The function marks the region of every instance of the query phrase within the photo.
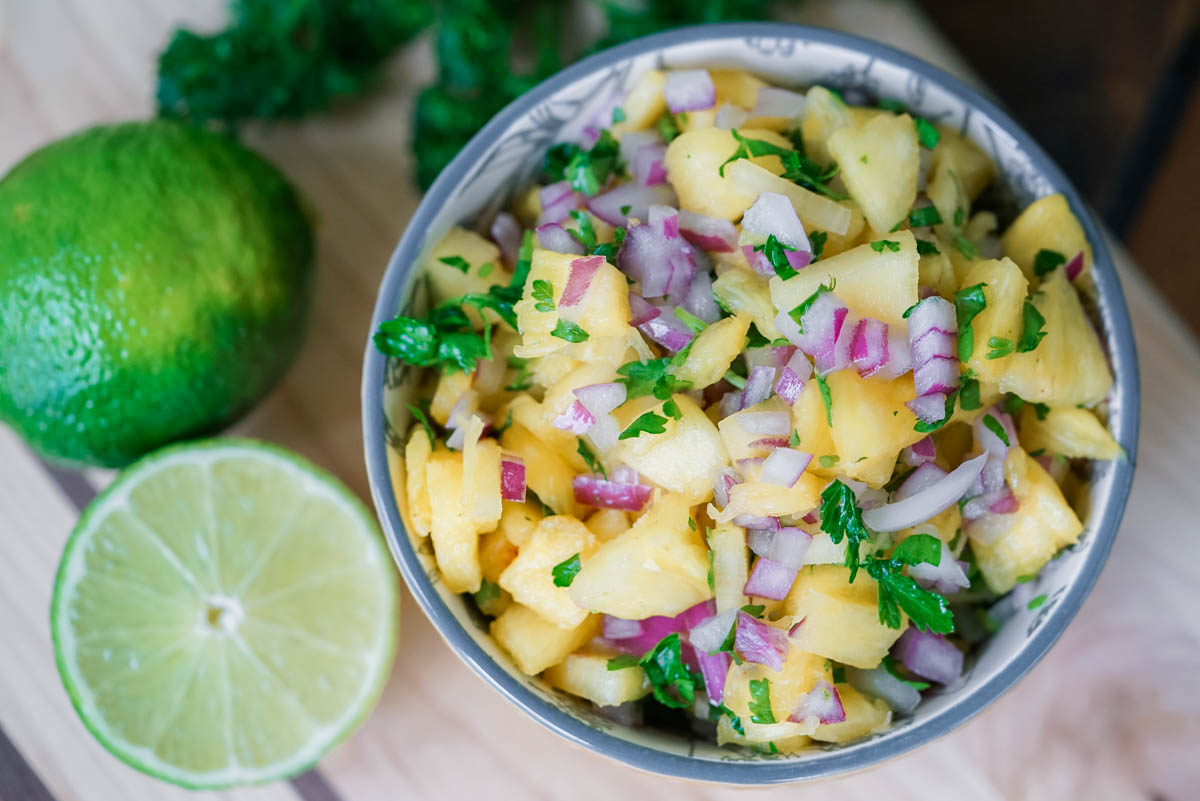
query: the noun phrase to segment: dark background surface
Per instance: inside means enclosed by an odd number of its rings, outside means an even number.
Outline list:
[[[1200,84],[1196,81],[1200,55],[1200,4],[1194,0],[1082,0],[985,2],[981,0],[917,0],[927,14],[1008,107],[1060,165],[1196,333],[1200,331],[1200,249],[1193,244],[1200,239]]]

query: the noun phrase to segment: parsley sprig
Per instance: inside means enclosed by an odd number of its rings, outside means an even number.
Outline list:
[[[847,197],[831,189],[828,184],[840,169],[835,163],[824,167],[806,157],[802,152],[784,147],[762,140],[751,139],[743,136],[735,128],[730,132],[738,143],[738,147],[733,154],[721,164],[718,171],[723,178],[725,166],[739,159],[746,159],[773,155],[780,158],[784,170],[782,177],[810,190],[827,196],[835,200],[843,200]],[[794,144],[799,140],[793,137]]]
[[[703,679],[688,668],[683,659],[681,642],[679,633],[672,633],[661,640],[641,658],[626,654],[610,659],[607,664],[608,670],[617,670],[640,666],[645,673],[655,700],[666,706],[676,708],[686,708],[694,704],[696,685],[703,686]]]
[[[901,611],[908,615],[914,627],[946,635],[954,631],[953,616],[943,595],[922,588],[915,580],[901,572],[904,566],[926,563],[936,566],[941,562],[941,540],[929,534],[913,534],[896,546],[890,558],[869,558],[860,565],[877,583],[878,591],[879,621],[884,625],[897,629],[901,627]]]
[[[839,480],[835,480],[821,492],[820,519],[821,529],[829,534],[832,541],[836,544],[841,543],[843,539],[847,540],[845,563],[850,570],[850,581],[853,582],[860,564],[859,557],[859,545],[870,539],[870,533],[864,523],[852,489]]]

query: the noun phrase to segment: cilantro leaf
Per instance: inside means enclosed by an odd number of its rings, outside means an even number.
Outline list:
[[[890,99],[879,99],[876,105],[878,108],[892,112],[896,114],[902,114],[906,112],[906,106],[902,103],[898,101]]]
[[[829,534],[832,541],[836,544],[846,539],[847,543],[845,563],[850,569],[850,581],[853,582],[859,566],[859,544],[869,539],[870,534],[864,523],[853,492],[849,486],[836,479],[821,492],[820,519],[821,529]]]
[[[1066,263],[1066,257],[1060,252],[1048,249],[1040,249],[1036,254],[1034,260],[1033,269],[1036,276],[1040,278],[1045,276],[1058,267]]]
[[[727,716],[730,720],[730,725],[733,730],[739,734],[745,735],[744,727],[740,719],[730,708],[723,704],[712,705],[710,701],[709,714],[709,719],[714,722],[718,720],[723,716]]]
[[[681,131],[677,121],[673,114],[665,114],[656,122],[656,129],[665,140],[669,143],[679,136]]]
[[[618,440],[636,438],[643,433],[652,434],[661,434],[665,432],[666,418],[651,411],[644,413],[637,418],[619,435]]]
[[[934,242],[918,238],[916,240],[916,244],[918,255],[936,255],[941,253]]]
[[[789,446],[794,447],[798,446],[800,443],[800,438],[796,429],[793,429],[789,437]]]
[[[821,257],[828,238],[828,233],[824,231],[814,231],[809,234],[809,240],[813,255],[813,262],[818,261]]]
[[[956,292],[954,299],[959,333],[958,338],[958,356],[960,361],[965,362],[969,360],[974,347],[973,330],[970,325],[976,315],[988,306],[984,290],[986,283],[980,283]]]
[[[535,310],[541,312],[551,312],[556,310],[556,305],[553,296],[553,287],[551,283],[543,279],[536,279],[532,282],[531,297],[536,301]]]
[[[1047,594],[1041,594],[1031,599],[1027,604],[1027,609],[1031,610],[1035,610],[1041,607],[1046,602],[1047,598]]]
[[[1011,447],[1010,441],[1004,427],[997,418],[990,414],[985,414],[983,418],[983,425],[999,438],[1006,447]]]
[[[707,577],[707,583],[710,591],[715,590],[715,568],[714,563],[715,553],[710,547],[707,551],[708,566]]]
[[[771,705],[769,691],[769,679],[751,679],[748,684],[751,697],[748,707],[751,714],[751,722],[758,724],[772,724],[776,722]]]
[[[1045,323],[1045,318],[1027,298],[1024,303],[1022,315],[1022,326],[1017,345],[1017,351],[1022,353],[1034,350],[1048,333],[1043,330]]]
[[[915,228],[929,226],[942,223],[943,221],[936,206],[931,205],[918,208],[915,208],[910,211],[908,219],[911,227]]]
[[[1012,341],[1006,338],[998,337],[993,336],[989,338],[987,345],[991,350],[986,354],[985,358],[991,360],[1005,357],[1012,354],[1014,350],[1014,345]]]
[[[828,426],[832,426],[832,400],[830,387],[823,376],[816,376],[816,381],[825,409],[826,422]]]
[[[838,455],[830,454],[826,454],[819,457],[818,461],[822,468],[830,469],[837,464],[840,458]]]
[[[754,251],[763,253],[775,272],[781,279],[785,280],[798,275],[797,271],[792,267],[786,255],[786,251],[795,251],[795,248],[779,241],[774,234],[769,234],[765,243],[754,247]]]
[[[914,124],[916,128],[920,145],[925,148],[931,150],[935,148],[940,139],[940,134],[933,124],[923,117],[914,117]]]
[[[755,618],[761,619],[762,616],[766,608],[764,604],[748,604],[741,607],[741,611]]]
[[[607,473],[603,465],[596,456],[587,444],[582,438],[577,438],[578,444],[577,451],[593,474],[600,474],[607,480]]]
[[[461,256],[453,255],[455,256],[442,257],[438,259],[439,262],[459,270],[464,274],[468,273],[471,265]]]
[[[645,672],[655,699],[665,706],[676,708],[687,708],[693,704],[695,698],[694,691],[699,678],[689,670],[682,657],[680,634],[672,633],[663,639],[638,662]]]
[[[577,553],[556,565],[552,569],[553,582],[556,587],[569,587],[582,567],[581,562],[581,554]]]
[[[575,323],[565,319],[560,318],[551,333],[552,336],[562,339],[568,342],[575,343],[586,341],[590,336],[585,330]]]
[[[747,334],[744,349],[753,349],[770,345],[771,341],[761,334],[755,325],[751,322]]]
[[[900,243],[896,241],[883,239],[885,240],[877,240],[870,243],[871,249],[877,253],[881,253],[885,248],[891,252],[899,252],[900,248]]]
[[[608,130],[602,130],[595,144],[588,150],[575,145],[564,143],[556,144],[548,150],[544,167],[547,177],[554,181],[566,180],[573,189],[589,196],[596,196],[611,175],[616,171],[619,161],[619,144]]]

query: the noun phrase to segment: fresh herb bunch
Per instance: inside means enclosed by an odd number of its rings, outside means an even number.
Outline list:
[[[246,120],[296,119],[324,110],[337,100],[358,95],[371,86],[387,57],[431,26],[438,68],[435,81],[420,92],[414,108],[413,147],[418,185],[427,188],[445,165],[491,117],[513,99],[561,67],[558,33],[566,26],[564,5],[540,0],[530,3],[500,0],[232,0],[230,27],[211,35],[178,28],[159,57],[157,99],[159,114],[202,124],[218,123],[233,133]],[[608,32],[590,48],[598,49],[669,28],[695,23],[760,19],[766,17],[768,0],[697,0],[691,3],[652,0],[631,4],[615,0],[593,0],[604,10]],[[533,52],[533,65],[522,73],[513,67],[515,45]]]

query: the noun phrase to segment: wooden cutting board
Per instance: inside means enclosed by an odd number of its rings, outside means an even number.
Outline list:
[[[1142,359],[1144,423],[1138,476],[1120,537],[1095,591],[1055,649],[1019,686],[962,729],[919,751],[859,775],[804,786],[756,791],[759,799],[946,801],[1006,799],[1192,799],[1200,797],[1200,571],[1200,533],[1194,509],[1200,463],[1200,350],[1118,247]],[[303,355],[284,382],[235,432],[281,442],[332,470],[366,498],[358,402],[360,367],[373,301],[386,261],[420,197],[412,185],[407,123],[413,96],[432,73],[428,42],[410,47],[391,64],[381,90],[369,100],[301,125],[252,131],[249,140],[285,170],[315,204],[320,217],[318,302]],[[406,594],[399,657],[380,706],[360,730],[313,771],[289,783],[199,796],[250,801],[363,801],[424,796],[435,799],[571,798],[580,801],[644,798],[728,799],[747,791],[660,780],[574,748],[529,720],[471,674],[445,646]],[[106,471],[65,472],[45,466],[10,432],[0,428],[0,801],[155,801],[196,797],[143,776],[112,758],[88,735],[71,708],[54,668],[47,621],[50,593],[60,549],[81,508],[111,477]],[[0,173],[44,142],[92,124],[151,114],[155,55],[175,23],[217,27],[224,0],[0,0]],[[884,39],[963,75],[967,66],[910,4],[883,0],[811,0],[797,18]]]

